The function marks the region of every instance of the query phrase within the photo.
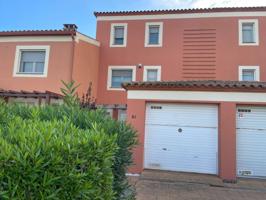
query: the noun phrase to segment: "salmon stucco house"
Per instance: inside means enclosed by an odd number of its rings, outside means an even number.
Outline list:
[[[36,31],[32,30],[26,31],[8,31],[0,32],[0,89],[1,87],[0,96],[6,95],[8,101],[25,102],[29,104],[41,104],[46,102],[45,96],[52,94],[52,103],[56,103],[60,97],[59,93],[62,86],[61,80],[68,82],[74,80],[79,83],[78,93],[82,95],[88,88],[91,81],[93,96],[97,96],[97,88],[99,53],[100,43],[94,39],[82,34],[77,31],[77,26],[73,24],[65,24],[63,30],[42,30]]]
[[[79,33],[74,25],[66,25],[63,31],[44,31],[0,32],[0,88],[7,90],[35,90],[59,93],[60,80],[81,82],[80,94],[85,91],[89,82],[93,84],[97,105],[107,110],[115,119],[126,120],[137,129],[140,143],[134,150],[134,165],[129,169],[130,173],[139,174],[145,169],[152,169],[214,174],[226,181],[234,181],[239,177],[266,177],[266,56],[266,7],[254,7],[250,8],[222,8],[175,10],[128,11],[116,12],[95,12],[97,23],[96,41]],[[40,68],[43,74],[38,74]],[[49,51],[49,62],[47,57]]]

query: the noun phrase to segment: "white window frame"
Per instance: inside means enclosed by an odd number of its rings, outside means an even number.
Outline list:
[[[143,81],[147,81],[147,74],[148,70],[157,70],[157,81],[161,81],[161,66],[144,66],[143,77]]]
[[[254,70],[254,72],[255,80],[253,81],[260,81],[260,71],[259,66],[239,66],[239,81],[243,81],[243,70]]]
[[[259,28],[258,19],[241,19],[243,20],[239,20],[239,45],[242,46],[258,46],[259,44]],[[242,25],[245,23],[254,23],[254,31],[255,43],[243,43],[243,38]]]
[[[118,109],[118,121],[126,121],[127,120],[127,110],[125,109]],[[122,120],[121,117],[121,112],[124,111],[126,112],[126,114],[125,112],[126,116],[125,120]]]
[[[107,90],[111,90],[122,91],[126,90],[123,88],[112,88],[112,70],[120,70],[118,69],[125,70],[132,70],[132,81],[136,81],[136,66],[109,66],[108,69],[107,87]]]
[[[162,47],[163,45],[163,22],[147,22],[145,26],[145,47]],[[149,44],[149,26],[153,26],[151,25],[158,26],[159,26],[159,44]]]
[[[15,61],[14,60],[13,75],[15,77],[36,77],[43,78],[47,77],[48,71],[48,67],[50,50],[50,46],[46,45],[47,46],[40,46],[33,45],[29,46],[16,46]],[[41,74],[19,73],[20,67],[21,55],[22,51],[28,51],[26,50],[33,51],[45,51],[45,55],[44,68],[43,74]]]
[[[126,23],[113,23],[111,24],[110,37],[110,47],[126,47],[127,45],[127,30],[128,24]],[[114,43],[114,39],[115,27],[118,26],[123,26],[124,28],[124,44],[120,45],[115,45]]]

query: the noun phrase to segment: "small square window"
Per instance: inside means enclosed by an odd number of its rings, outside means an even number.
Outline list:
[[[162,46],[163,30],[163,23],[161,22],[148,22],[147,24],[146,22],[145,37],[145,47],[160,47]]]
[[[258,20],[256,19],[254,20],[239,20],[239,45],[258,45],[259,43],[259,35],[258,24]]]
[[[259,67],[257,66],[240,66],[239,69],[239,80],[242,81],[259,81]]]
[[[155,81],[160,81],[161,79],[161,66],[144,66],[143,80],[146,81],[154,82]]]
[[[251,70],[247,69],[244,69],[242,72],[242,80],[245,81],[255,81],[255,70],[249,69]]]
[[[127,24],[125,23],[118,23],[116,24],[111,24],[111,28],[110,43],[110,47],[126,47],[127,39]]]
[[[147,81],[157,81],[158,77],[158,70],[156,69],[148,69],[147,72]]]

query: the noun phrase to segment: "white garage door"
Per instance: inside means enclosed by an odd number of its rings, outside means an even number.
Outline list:
[[[154,169],[177,171],[192,172],[213,174],[217,174],[218,128],[218,116],[217,106],[211,105],[174,104],[147,104],[146,111],[145,136],[145,168]]]
[[[237,130],[237,172],[238,176],[253,177],[266,177],[266,107],[238,107],[237,110],[237,126],[236,124]]]

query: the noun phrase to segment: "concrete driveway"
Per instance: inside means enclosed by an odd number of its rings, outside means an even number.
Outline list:
[[[184,173],[165,172],[148,170],[143,172],[143,174],[139,177],[131,177],[129,178],[132,185],[135,187],[137,195],[137,200],[266,200],[266,180],[244,179],[240,179],[237,184],[225,184],[216,176],[196,174]]]

